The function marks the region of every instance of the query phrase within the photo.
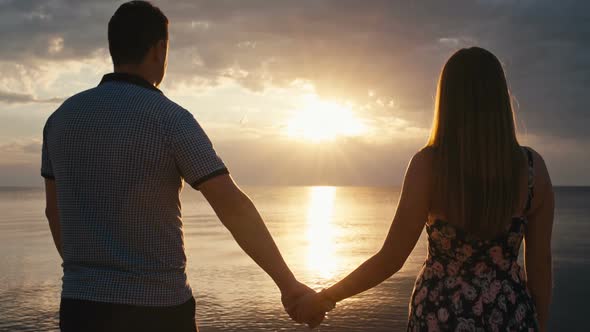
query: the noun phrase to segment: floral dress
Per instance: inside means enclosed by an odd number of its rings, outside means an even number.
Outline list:
[[[492,240],[481,240],[469,235],[464,231],[442,220],[438,220],[426,226],[428,237],[428,256],[417,278],[411,300],[407,331],[539,331],[534,303],[527,288],[523,269],[517,262],[520,247],[527,221],[524,216],[513,218],[506,233]],[[531,152],[526,148],[529,167],[529,177],[528,196],[525,213],[530,207],[533,191],[533,169]]]

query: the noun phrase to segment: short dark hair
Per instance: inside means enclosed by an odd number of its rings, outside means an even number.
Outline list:
[[[161,40],[168,40],[168,19],[159,8],[146,1],[131,1],[121,5],[114,14],[110,20],[108,26],[108,33],[109,49],[114,65],[131,64],[138,64],[142,62],[151,47]]]

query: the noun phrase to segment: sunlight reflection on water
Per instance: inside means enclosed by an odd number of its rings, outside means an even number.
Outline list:
[[[336,191],[336,187],[311,187],[309,190],[309,200],[307,214],[307,237],[308,241],[307,250],[307,266],[312,271],[317,271],[322,278],[327,279],[333,276],[335,267],[334,238],[334,234],[335,230],[332,224],[333,220],[334,199]]]

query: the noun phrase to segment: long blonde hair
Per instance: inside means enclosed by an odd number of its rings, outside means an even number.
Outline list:
[[[430,137],[427,146],[432,148],[434,155],[435,192],[443,210],[447,217],[470,233],[482,238],[489,238],[501,233],[515,211],[519,202],[520,184],[524,156],[516,137],[515,121],[505,75],[499,60],[489,51],[476,47],[461,49],[451,56],[443,68],[438,84],[434,119]]]

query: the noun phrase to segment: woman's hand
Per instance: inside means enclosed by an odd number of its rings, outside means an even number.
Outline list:
[[[302,296],[297,302],[292,311],[297,321],[304,322],[311,328],[317,327],[324,319],[326,312],[330,311],[335,307],[335,303],[327,298],[321,293],[312,293]]]

